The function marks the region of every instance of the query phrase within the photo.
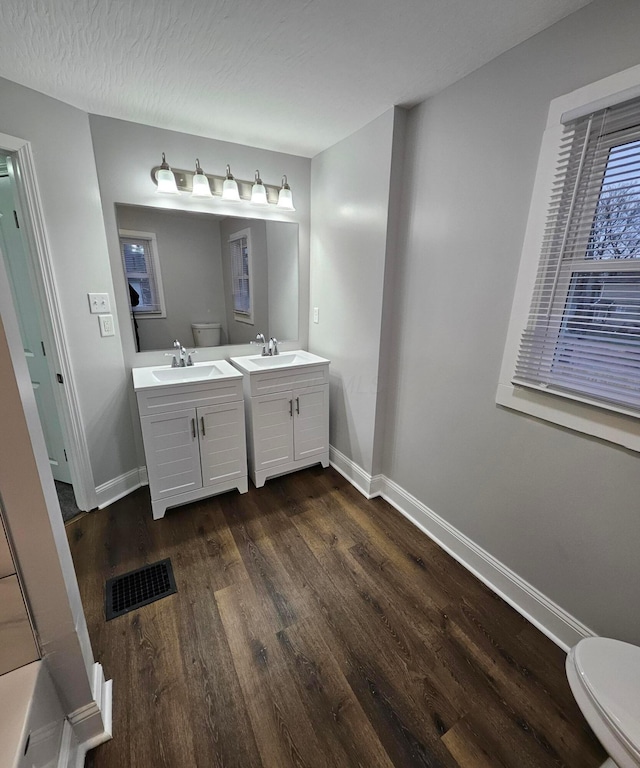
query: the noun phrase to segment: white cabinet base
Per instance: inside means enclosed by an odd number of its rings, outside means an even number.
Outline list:
[[[167,509],[183,505],[200,499],[205,498],[236,489],[241,493],[246,493],[248,490],[248,481],[246,475],[242,477],[208,486],[188,492],[182,493],[174,497],[167,497],[157,500],[151,500],[153,519],[156,520],[163,518]]]
[[[321,464],[323,468],[329,467],[329,452],[320,454],[315,455],[306,459],[302,459],[275,466],[267,470],[259,471],[251,471],[251,478],[254,484],[258,488],[264,486],[266,480],[271,477],[275,477],[318,464]]]

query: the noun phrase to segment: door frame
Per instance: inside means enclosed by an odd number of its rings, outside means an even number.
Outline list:
[[[17,157],[16,182],[18,199],[26,220],[24,229],[28,246],[27,253],[35,280],[34,289],[42,310],[44,340],[47,348],[49,367],[53,374],[61,373],[63,380],[63,386],[53,386],[64,437],[68,450],[68,461],[74,492],[79,509],[86,511],[96,508],[98,504],[85,429],[81,413],[78,393],[73,374],[69,350],[64,331],[64,326],[49,244],[44,221],[32,150],[30,142],[0,132],[0,150],[12,153]]]

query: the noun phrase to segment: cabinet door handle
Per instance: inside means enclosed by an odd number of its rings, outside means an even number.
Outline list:
[[[296,397],[296,412],[299,416],[300,412],[300,402],[299,397]]]
[[[289,412],[291,418],[293,415],[293,401],[291,400],[289,400]]]
[[[204,436],[206,435],[205,426],[205,421],[203,416],[201,416],[201,421],[202,435]]]
[[[192,431],[192,436],[194,440],[196,437],[196,429],[195,418],[193,418],[191,419]]]

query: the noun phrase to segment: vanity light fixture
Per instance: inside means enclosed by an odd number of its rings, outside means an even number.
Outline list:
[[[239,202],[240,200],[238,185],[230,171],[230,166],[226,165],[226,177],[223,183],[222,196],[222,200],[226,201]]]
[[[251,198],[250,200],[251,204],[261,206],[267,206],[268,204],[267,192],[260,177],[258,169],[255,173],[255,181],[251,190]]]
[[[174,194],[179,194],[174,174],[166,161],[165,154],[163,151],[162,156],[162,163],[156,174],[157,184],[157,193]]]
[[[287,181],[287,176],[283,174],[282,181],[282,186],[279,192],[277,207],[284,210],[295,211],[293,203],[292,194],[290,187]]]
[[[206,198],[210,198],[213,196],[209,185],[209,181],[207,177],[204,173],[199,163],[199,159],[196,158],[196,167],[192,182],[192,197]]]
[[[285,174],[283,175],[281,186],[264,183],[260,177],[260,172],[256,169],[254,181],[235,179],[228,164],[226,167],[226,175],[205,174],[197,158],[195,162],[195,170],[170,168],[162,152],[162,164],[152,167],[150,173],[152,182],[157,186],[157,192],[176,195],[183,192],[191,198],[198,200],[218,200],[234,202],[240,202],[265,209],[276,208],[281,212],[292,212],[296,210],[293,204],[292,193]]]

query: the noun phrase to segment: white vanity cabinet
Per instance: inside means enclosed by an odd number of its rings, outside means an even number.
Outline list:
[[[262,487],[268,477],[279,475],[319,463],[326,468],[329,463],[329,360],[301,351],[268,358],[253,356],[230,359],[243,372],[249,467],[249,474],[256,487]]]
[[[225,361],[216,361],[215,366],[225,374],[202,380],[198,378],[197,365],[190,371],[170,369],[160,385],[135,373],[146,369],[134,369],[134,379],[142,432],[154,519],[160,519],[168,508],[237,488],[242,494],[248,490],[244,407],[241,375]],[[155,368],[156,373],[167,369]]]

